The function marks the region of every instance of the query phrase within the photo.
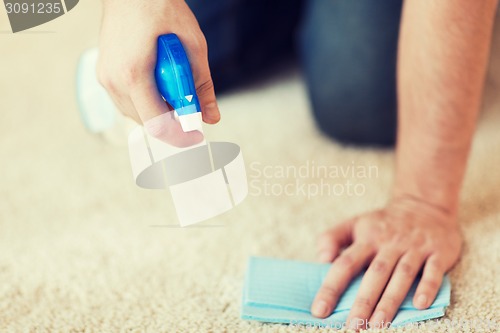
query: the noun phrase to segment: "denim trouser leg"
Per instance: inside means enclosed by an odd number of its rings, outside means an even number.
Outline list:
[[[211,71],[217,91],[225,90],[260,71],[265,70],[287,55],[292,54],[294,37],[298,33],[300,59],[307,85],[316,122],[324,133],[344,143],[390,145],[394,143],[396,130],[396,68],[397,46],[402,0],[271,0],[186,0],[197,17],[208,43]]]
[[[396,65],[398,37],[402,0],[385,0],[381,1],[363,0],[309,0],[300,32],[299,45],[301,60],[316,121],[320,129],[330,136],[344,143],[363,144],[392,145],[395,140],[397,118],[396,87]]]

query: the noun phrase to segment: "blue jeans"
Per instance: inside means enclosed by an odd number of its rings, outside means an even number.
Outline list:
[[[402,0],[208,0],[187,0],[188,4],[196,16],[207,40],[209,51],[209,61],[215,86],[218,92],[223,91],[252,79],[256,74],[269,72],[286,58],[297,55],[303,70],[317,125],[326,134],[343,143],[359,145],[374,145],[389,146],[395,143],[397,118],[396,87],[396,69],[397,47]]]

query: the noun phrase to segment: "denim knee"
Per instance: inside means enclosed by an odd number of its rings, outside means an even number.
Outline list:
[[[357,100],[345,100],[346,97],[336,96],[334,94],[326,100],[321,100],[317,97],[311,100],[313,108],[313,115],[317,125],[322,132],[330,137],[343,144],[362,145],[390,146],[394,145],[396,138],[396,110],[395,105],[387,104],[378,104],[369,105],[369,102],[361,103]]]
[[[302,67],[316,120],[320,129],[328,135],[344,143],[357,144],[391,145],[395,142],[396,124],[396,71],[397,49],[402,0],[387,0],[383,1],[359,0],[355,1],[345,0],[330,1],[318,0],[309,0],[307,5],[299,35],[299,49]]]

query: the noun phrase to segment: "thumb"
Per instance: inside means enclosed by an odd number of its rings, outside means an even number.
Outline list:
[[[209,124],[213,124],[217,123],[220,119],[220,114],[218,106],[216,99],[214,87],[212,80],[209,74],[206,78],[202,80],[200,84],[196,84],[196,89],[198,97],[202,111],[203,121]],[[208,63],[207,68],[208,70]]]
[[[210,124],[216,124],[220,119],[220,114],[216,99],[215,91],[209,68],[207,44],[203,35],[200,30],[201,37],[194,39],[182,41],[186,47],[192,70],[199,102],[202,110],[203,121]]]
[[[327,231],[320,235],[318,242],[318,255],[320,261],[326,263],[331,262],[339,255],[343,248],[349,245],[352,241],[352,228],[356,218],[353,218],[342,222],[336,225]]]

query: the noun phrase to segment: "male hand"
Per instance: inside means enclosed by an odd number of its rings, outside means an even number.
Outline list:
[[[329,272],[316,296],[311,309],[312,314],[323,319],[331,314],[342,294],[351,281],[364,267],[368,266],[346,324],[351,329],[362,329],[368,327],[380,328],[386,326],[394,317],[422,267],[423,272],[413,300],[414,306],[419,309],[429,308],[436,296],[444,275],[456,262],[460,256],[462,239],[455,217],[432,205],[409,198],[394,199],[386,208],[350,219],[337,225],[323,234],[319,241],[319,252],[320,260],[333,263]]]
[[[208,63],[208,57],[206,41],[193,14],[185,2],[181,0],[153,0],[149,1],[137,0],[103,0],[104,12],[100,42],[100,51],[97,72],[100,83],[106,88],[117,107],[125,115],[144,125],[151,135],[179,146],[186,146],[203,140],[202,133],[195,131],[184,134],[179,126],[164,125],[166,117],[156,117],[170,111],[157,90],[154,75],[156,61],[158,36],[169,33],[176,33],[186,49],[191,65],[204,122],[212,124],[217,123],[220,117]]]

